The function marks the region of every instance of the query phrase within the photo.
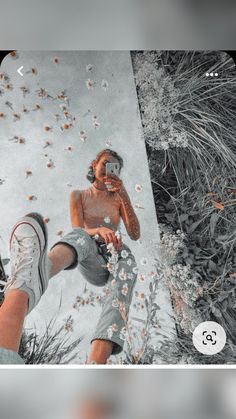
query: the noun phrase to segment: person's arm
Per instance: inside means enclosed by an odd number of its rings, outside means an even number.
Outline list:
[[[105,176],[105,183],[110,186],[109,191],[112,192],[116,192],[119,194],[121,202],[120,213],[128,234],[132,240],[138,240],[140,237],[140,225],[137,217],[133,208],[128,194],[123,184],[123,183],[119,177],[113,175]]]
[[[70,197],[70,214],[71,224],[73,228],[78,227],[84,228],[84,222],[82,205],[81,198],[81,194],[79,190],[75,190],[71,192]]]
[[[140,237],[140,225],[137,217],[132,205],[128,194],[124,186],[122,184],[121,190],[120,188],[119,194],[121,201],[120,213],[128,234],[131,239],[134,240],[138,240]]]

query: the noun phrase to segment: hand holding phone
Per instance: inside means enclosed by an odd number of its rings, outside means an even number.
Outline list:
[[[119,191],[122,185],[122,181],[120,180],[118,176],[120,171],[120,167],[119,163],[106,163],[106,176],[105,183],[108,190],[114,192]]]

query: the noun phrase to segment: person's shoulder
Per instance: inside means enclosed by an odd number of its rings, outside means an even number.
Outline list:
[[[86,197],[91,195],[91,188],[86,188],[88,189],[78,189],[71,191],[70,195],[72,199],[77,201],[85,199]]]
[[[70,196],[71,200],[78,201],[81,199],[81,195],[83,191],[78,189],[74,190],[73,189],[70,193]]]

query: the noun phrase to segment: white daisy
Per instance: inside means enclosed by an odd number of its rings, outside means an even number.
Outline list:
[[[121,340],[126,340],[127,335],[127,331],[126,327],[123,327],[120,332],[120,335],[119,336]]]
[[[106,80],[102,80],[101,86],[103,89],[103,90],[107,91],[109,85],[107,81]]]
[[[141,265],[145,266],[146,264],[147,266],[148,261],[147,258],[143,257],[143,259],[142,257],[140,261]]]
[[[135,191],[137,192],[141,192],[142,190],[142,186],[138,184],[136,184],[135,187]]]
[[[125,259],[126,258],[127,258],[129,254],[126,250],[122,250],[121,253],[121,257]]]
[[[113,301],[112,299],[112,305],[114,308],[118,308],[119,306],[119,301],[116,297]]]
[[[134,274],[138,274],[138,268],[136,265],[132,270],[132,271]]]
[[[84,237],[81,237],[77,239],[77,243],[81,245],[84,245],[85,243],[85,241]]]
[[[121,292],[125,297],[127,295],[129,290],[127,284],[128,283],[125,283],[122,288]]]
[[[123,268],[122,268],[119,273],[118,275],[120,280],[125,281],[127,278],[127,276]]]
[[[86,67],[86,71],[88,72],[92,70],[93,69],[93,65],[92,64],[88,64]]]
[[[94,88],[94,84],[95,84],[93,80],[89,79],[87,79],[86,82],[86,86],[88,90],[92,90]]]

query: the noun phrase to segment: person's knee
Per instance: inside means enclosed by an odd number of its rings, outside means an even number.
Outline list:
[[[91,241],[91,237],[89,235],[84,229],[80,227],[75,227],[77,228],[73,228],[73,229],[66,237],[69,239],[73,240],[74,243],[81,245],[89,245]]]

